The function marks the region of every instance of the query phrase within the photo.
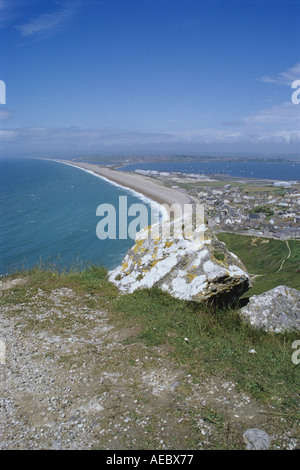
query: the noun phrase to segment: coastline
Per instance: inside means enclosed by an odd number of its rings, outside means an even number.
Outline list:
[[[80,162],[76,162],[65,160],[54,160],[54,161],[74,166],[91,172],[105,179],[110,183],[114,183],[125,188],[133,191],[160,205],[166,204],[170,206],[173,204],[179,204],[182,208],[185,204],[189,204],[192,202],[192,198],[183,193],[171,188],[165,187],[153,181],[152,181],[141,175],[137,175],[111,169],[95,164]]]

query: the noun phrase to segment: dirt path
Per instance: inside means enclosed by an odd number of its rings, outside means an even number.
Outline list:
[[[285,261],[289,259],[291,255],[291,250],[288,242],[286,239],[286,244],[288,249],[288,253],[287,257],[282,260],[280,267],[276,273],[279,273],[282,269],[285,262]]]

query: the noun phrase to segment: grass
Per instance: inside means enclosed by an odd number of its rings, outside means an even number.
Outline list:
[[[297,334],[274,335],[254,329],[243,322],[235,311],[218,311],[212,312],[199,305],[188,302],[181,302],[156,289],[151,289],[118,298],[115,307],[121,316],[126,314],[126,321],[142,324],[142,330],[138,339],[149,345],[157,345],[165,343],[169,344],[171,354],[180,365],[184,364],[196,379],[201,379],[201,375],[204,371],[219,375],[225,375],[232,378],[243,390],[266,402],[270,400],[279,404],[283,395],[291,407],[296,406],[298,387],[296,369],[291,362],[291,345]],[[256,351],[255,357],[249,352],[252,348]]]
[[[289,240],[289,244],[291,251],[291,257],[284,262],[281,272],[277,272],[281,265],[282,260],[288,256],[289,251],[285,241],[265,238],[239,235],[227,233],[219,233],[217,236],[219,240],[225,242],[228,249],[239,257],[251,275],[257,275],[253,281],[253,288],[244,296],[256,295],[278,286],[283,285],[300,290],[300,240]]]
[[[231,188],[240,188],[245,194],[260,193],[271,193],[278,196],[284,196],[285,190],[282,188],[275,187],[271,184],[263,184],[257,185],[256,181],[251,184],[250,182],[244,183],[240,181],[222,180],[217,180],[213,181],[207,181],[183,182],[176,182],[176,185],[183,187],[187,189],[197,187],[202,188],[214,188],[218,189],[223,187],[229,184]]]
[[[300,418],[299,413],[299,392],[300,370],[291,360],[293,342],[299,339],[299,333],[272,334],[254,328],[242,321],[236,310],[212,310],[197,303],[177,300],[156,288],[140,290],[128,295],[120,295],[118,290],[108,281],[106,268],[100,267],[91,267],[80,272],[59,273],[52,270],[47,271],[36,268],[28,272],[18,273],[12,277],[26,276],[26,283],[15,288],[0,297],[0,304],[13,304],[29,302],[28,291],[32,295],[40,289],[47,293],[59,287],[72,288],[80,298],[86,293],[91,294],[88,301],[93,303],[93,308],[105,309],[110,313],[111,321],[115,324],[128,327],[139,327],[136,335],[126,340],[130,342],[141,342],[148,346],[153,347],[165,345],[170,358],[192,375],[195,383],[211,375],[235,382],[237,389],[250,395],[260,402],[272,405],[279,426],[283,419],[292,429]],[[221,234],[220,239],[229,241],[229,248],[242,258],[249,270],[255,272],[267,272],[274,273],[285,251],[280,242],[263,244],[261,240],[233,235]],[[299,242],[293,242],[291,246],[293,258],[285,263],[283,275],[299,288],[293,272],[289,274],[289,270],[296,270],[300,260]],[[268,274],[263,282],[256,281],[257,291],[273,283],[268,278]],[[208,420],[218,421],[222,425],[220,415],[207,415]],[[68,357],[61,356],[60,361],[69,361]],[[37,321],[32,327],[40,328]],[[257,252],[256,260],[252,259]],[[250,351],[255,350],[254,355]]]
[[[274,213],[275,212],[268,207],[269,206],[263,205],[261,206],[256,206],[250,210],[250,213],[255,214],[259,213],[263,213],[267,216],[272,216]]]

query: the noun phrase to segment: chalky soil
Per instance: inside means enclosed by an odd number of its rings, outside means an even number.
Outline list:
[[[31,449],[35,450],[46,449],[116,449],[187,449],[244,448],[243,432],[249,428],[266,426],[264,419],[270,414],[247,395],[237,392],[234,382],[225,382],[217,377],[204,377],[198,384],[184,367],[172,360],[168,346],[148,347],[138,340],[139,327],[124,328],[114,324],[106,311],[91,307],[91,298],[89,294],[78,296],[74,290],[64,287],[50,291],[28,289],[22,302],[8,303],[2,302],[0,309],[0,339],[6,346],[5,360],[0,365],[0,450]],[[3,299],[14,286],[2,286],[0,294]],[[223,422],[218,421],[216,412],[223,416]]]

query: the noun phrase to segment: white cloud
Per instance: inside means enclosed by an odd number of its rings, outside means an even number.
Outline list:
[[[288,126],[294,128],[294,127],[299,128],[300,126],[300,107],[295,105],[290,102],[285,102],[285,103],[262,110],[255,115],[249,116],[244,118],[244,122],[248,125],[278,126],[283,127]]]
[[[133,133],[117,130],[90,129],[78,127],[62,128],[58,129],[52,128],[23,128],[0,131],[0,141],[10,143],[9,149],[19,152],[41,152],[54,156],[61,152],[83,152],[87,154],[102,151],[113,151],[120,148],[125,153],[126,149],[147,148],[171,148],[176,151],[176,148],[199,148],[200,152],[203,146],[234,149],[240,145],[255,144],[259,152],[259,145],[266,144],[272,147],[278,144],[299,146],[300,140],[300,130],[271,129],[267,131],[263,128],[256,128],[249,126],[248,131],[238,132],[227,131],[215,128],[202,129],[169,133]]]
[[[13,130],[0,130],[0,139],[4,139],[16,137],[17,136],[17,132]]]
[[[7,146],[2,150],[17,154],[40,154],[51,156],[56,156],[60,153],[65,154],[79,153],[86,155],[102,152],[106,153],[140,151],[150,152],[154,149],[159,152],[168,151],[201,151],[205,149],[213,149],[235,151],[235,149],[247,149],[249,145],[258,153],[262,147],[267,152],[277,152],[279,148],[283,151],[299,152],[300,136],[300,106],[293,105],[291,101],[282,104],[263,109],[257,113],[229,123],[223,127],[217,127],[170,131],[166,132],[130,132],[117,129],[110,129],[84,128],[79,126],[60,128],[50,128],[38,127],[10,129],[0,132],[0,141]],[[174,126],[170,124],[170,130]]]
[[[8,109],[4,108],[0,108],[0,120],[4,120],[9,118],[10,117],[12,113]]]
[[[261,81],[274,84],[291,86],[291,83],[295,80],[300,79],[300,63],[297,63],[292,67],[283,72],[281,72],[274,76],[264,76],[259,79]]]
[[[0,0],[0,27],[6,26],[13,18],[16,12],[16,2],[13,0],[9,1],[5,0]]]
[[[207,144],[218,143],[234,142],[240,139],[242,135],[241,132],[235,131],[225,131],[220,129],[214,128],[207,128],[203,129],[193,130],[179,132],[172,134],[174,138],[181,142],[192,143],[203,143]]]
[[[35,35],[41,33],[47,33],[51,32],[56,31],[58,27],[62,26],[68,19],[72,17],[76,10],[79,5],[79,3],[75,1],[72,3],[68,1],[63,3],[60,8],[54,11],[48,13],[42,14],[34,18],[30,19],[26,22],[20,25],[16,26],[22,35],[27,37]]]
[[[284,131],[271,132],[256,136],[256,142],[258,143],[263,142],[275,144],[300,144],[300,131],[286,131],[282,130]]]

